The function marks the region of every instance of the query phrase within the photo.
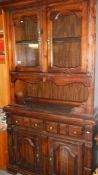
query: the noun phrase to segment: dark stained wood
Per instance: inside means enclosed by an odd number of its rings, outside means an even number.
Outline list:
[[[41,78],[43,82],[47,82],[47,80],[52,81],[58,85],[63,86],[70,84],[77,83],[82,83],[81,89],[84,88],[82,84],[86,86],[90,86],[87,91],[89,92],[88,99],[85,98],[85,110],[88,114],[93,112],[92,104],[93,94],[93,87],[89,84],[94,81],[88,77],[91,77],[82,74],[79,78],[80,71],[85,73],[88,69],[87,45],[88,37],[87,33],[88,25],[88,1],[64,1],[64,3],[55,1],[47,5],[45,3],[49,2],[42,1],[28,1],[27,13],[25,13],[24,5],[27,5],[21,1],[21,3],[17,1],[13,3],[9,2],[9,7],[5,6],[7,11],[5,21],[7,18],[7,26],[9,26],[7,30],[8,41],[13,44],[9,45],[8,46],[9,67],[11,71],[14,70],[21,72],[26,72],[25,77],[29,77],[27,72],[34,72],[34,79],[38,79],[37,77],[35,78],[35,73],[38,72],[43,73],[42,78]],[[18,21],[24,19],[28,20],[31,18],[37,19],[38,27],[38,33],[32,35],[31,30],[33,31],[33,22],[30,27],[29,22],[24,28],[27,33],[21,32],[22,27],[16,28],[19,30],[14,30],[15,26],[13,28],[14,23],[18,23]],[[38,42],[40,42],[39,49],[32,51],[33,49],[30,50],[26,45],[19,44],[23,42],[27,44],[31,40],[34,35],[36,36],[38,37]],[[54,51],[55,57],[53,69],[48,65],[53,65],[53,60],[50,58],[52,54],[49,42],[53,40],[57,42],[58,38],[61,42],[62,38],[64,42],[69,42],[66,44],[54,44]],[[11,96],[11,101],[15,103],[15,86],[11,82],[11,88],[13,92]],[[61,20],[55,20],[54,27],[54,32],[52,32],[52,24],[51,19],[55,17],[56,14]],[[20,66],[16,66],[16,54],[19,62],[23,62]],[[17,42],[17,37],[18,39],[17,48],[15,52],[15,38]],[[64,21],[70,21],[70,25],[67,25],[67,27],[64,27],[66,23]],[[28,39],[22,41],[20,40],[21,36],[28,38]],[[28,83],[31,83],[33,78],[29,79]],[[12,9],[12,5],[14,7],[12,11],[8,8],[11,7]],[[30,7],[31,2],[34,6]],[[77,44],[80,48],[80,52],[77,46]],[[34,58],[34,64],[31,60]],[[21,6],[20,10],[16,9]],[[60,77],[55,74],[59,73]],[[12,79],[12,81],[14,80],[15,74]],[[39,6],[42,8],[37,8],[37,5]],[[58,30],[56,29],[56,25],[58,26]],[[72,96],[70,92],[70,100]],[[58,37],[53,37],[53,35],[56,36],[58,35]],[[17,78],[21,77],[19,74]],[[40,2],[44,2],[41,5]],[[75,37],[80,39],[74,39]],[[35,59],[33,56],[35,53]],[[83,75],[84,78],[80,77]],[[35,8],[35,4],[37,2],[36,6]],[[91,18],[92,22],[94,20]],[[51,72],[53,73],[51,77]],[[90,75],[90,72],[87,74]],[[48,73],[48,76],[45,74]],[[64,73],[68,75],[64,75]],[[63,78],[61,78],[63,74]],[[73,23],[74,20],[74,25]],[[63,18],[63,22],[62,21]]]
[[[69,74],[67,73],[65,77],[65,74],[54,74],[50,73],[52,74],[47,73],[43,74],[45,73],[36,74],[38,73],[33,74],[32,72],[25,73],[27,72],[11,72],[11,81],[14,82],[17,80],[23,80],[23,81],[31,83],[31,84],[36,83],[36,80],[42,81],[45,76],[45,81],[42,82],[44,82],[48,80],[55,82],[55,84],[60,85],[66,85],[74,83],[81,83],[88,87],[90,86],[91,78],[91,77],[88,73],[87,75],[85,74],[77,74],[77,79],[75,78],[75,74]]]
[[[41,112],[37,111],[33,108],[28,111],[28,108],[24,108],[23,106],[13,106],[13,105],[5,108],[6,113],[7,111],[8,121],[9,145],[10,159],[8,169],[13,172],[21,172],[25,174],[30,174],[30,172],[37,174],[41,174],[38,172],[41,170],[43,175],[47,175],[47,169],[49,175],[54,173],[57,174],[59,173],[60,175],[65,174],[65,171],[68,175],[71,173],[72,175],[77,174],[86,175],[85,173],[91,174],[92,168],[91,170],[92,157],[92,144],[94,129],[95,124],[96,124],[95,120],[91,117],[84,115],[80,116],[75,114],[68,114],[64,115],[54,114],[50,112],[50,114],[45,111]],[[36,167],[37,165],[37,169],[35,168],[32,169],[32,167]],[[63,132],[65,127],[65,133]],[[61,129],[63,125],[63,130]],[[15,169],[14,167],[15,164]]]
[[[50,138],[49,141],[49,154],[50,158],[49,165],[49,175],[52,173],[58,174],[62,175],[67,174],[77,175],[78,173],[82,175],[83,173],[82,166],[80,168],[79,163],[80,161],[81,165],[82,165],[82,157],[81,153],[78,152],[82,152],[82,145],[80,144],[78,145],[66,142],[65,143],[55,139]]]
[[[0,3],[0,8],[2,8],[5,15],[4,19],[6,26],[6,37],[7,57],[9,61],[10,80],[11,104],[3,109],[7,112],[8,132],[8,140],[9,156],[8,171],[16,174],[18,172],[24,175],[82,175],[91,175],[93,168],[92,164],[93,160],[93,152],[94,146],[93,141],[98,139],[96,138],[98,121],[95,118],[98,114],[94,112],[94,79],[95,57],[95,21],[96,17],[95,6],[95,0],[29,0],[24,2],[23,0],[15,0],[14,2],[10,0]]]
[[[69,71],[80,71],[85,72],[86,70],[86,66],[85,69],[84,69],[86,57],[86,53],[85,55],[87,45],[86,38],[87,34],[86,30],[87,26],[87,23],[84,21],[87,21],[87,3],[82,3],[84,4],[81,4],[83,8],[84,9],[80,10],[80,6],[76,5],[76,10],[74,5],[72,8],[66,5],[64,10],[64,6],[55,6],[48,10],[48,58],[49,56],[48,62],[50,71],[61,72],[66,72],[69,67]],[[55,39],[59,41],[59,38],[66,38],[66,36],[69,37],[69,41],[68,39],[62,42],[53,42],[53,39]],[[80,42],[78,39],[77,42],[70,39],[70,37],[80,37]],[[85,14],[85,16],[83,15],[81,14]],[[67,27],[65,27],[66,25],[68,26]],[[68,25],[67,25],[67,21],[68,23]],[[74,24],[73,22],[74,20]],[[74,55],[73,53],[74,51]],[[62,56],[62,60],[61,58]]]

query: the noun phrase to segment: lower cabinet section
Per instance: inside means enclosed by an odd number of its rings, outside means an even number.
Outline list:
[[[86,119],[83,124],[79,123],[84,120],[77,119],[77,123],[72,123],[72,119],[67,119],[63,122],[55,120],[52,121],[53,116],[52,118],[51,114],[49,119],[45,119],[44,113],[42,117],[37,118],[32,116],[33,115],[31,112],[31,116],[24,116],[24,112],[21,116],[14,114],[9,113],[7,118],[8,122],[8,144],[9,158],[8,171],[15,174],[18,172],[24,175],[92,175],[92,166],[93,156],[92,158],[94,131],[95,123],[89,121],[88,124]]]
[[[9,164],[8,168],[10,172],[19,172],[23,174],[23,175],[27,174],[36,175],[88,175],[86,174],[91,175],[91,170],[89,173],[88,169],[84,169],[84,160],[85,156],[83,155],[85,147],[86,146],[82,143],[78,141],[71,141],[73,140],[68,141],[67,139],[56,138],[54,137],[48,136],[44,133],[45,134],[38,133],[34,131],[29,131],[29,129],[25,130],[18,127],[13,126],[9,126],[11,127],[8,127],[9,139]],[[85,171],[86,173],[83,172]]]

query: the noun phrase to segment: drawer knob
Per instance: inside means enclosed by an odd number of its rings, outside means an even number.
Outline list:
[[[52,158],[50,156],[49,160],[52,161]]]
[[[77,134],[77,132],[78,131],[74,130],[74,134]]]
[[[37,152],[36,157],[39,158],[39,154]]]
[[[33,125],[36,127],[39,125],[36,123]]]
[[[51,125],[49,129],[52,130],[53,130],[53,127]]]
[[[86,131],[87,134],[90,134],[90,131]]]
[[[17,119],[16,121],[16,125],[18,123]]]

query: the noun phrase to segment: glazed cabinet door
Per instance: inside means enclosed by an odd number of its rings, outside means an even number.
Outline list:
[[[48,149],[49,153],[49,175],[83,175],[83,162],[82,151],[83,147],[80,143],[80,146],[78,142],[77,144],[75,143],[65,142],[57,140],[51,138],[50,140],[49,138],[49,151]]]
[[[22,130],[18,128],[14,128],[13,133],[13,144],[12,148],[14,155],[13,153],[14,157],[14,165],[16,166],[20,169],[24,171],[26,170],[27,171],[30,173],[35,173],[33,174],[39,175],[40,173],[41,162],[40,145],[40,140],[39,136],[35,134],[31,134],[31,132],[23,131]]]
[[[56,5],[49,8],[50,7],[47,8],[48,28],[48,71],[57,72],[85,72],[86,70],[86,50],[87,42],[86,44],[87,36],[87,2],[84,2],[80,3],[65,4],[65,6],[63,2],[61,5]]]
[[[13,51],[12,49],[13,54],[14,66],[16,70],[21,71],[41,71],[42,65],[42,38],[41,19],[41,10],[36,8],[37,9],[27,10],[26,11],[22,10],[17,12],[14,12],[11,14],[12,18],[12,45]]]

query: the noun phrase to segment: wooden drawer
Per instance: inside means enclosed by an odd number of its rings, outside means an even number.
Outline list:
[[[15,116],[13,118],[13,123],[16,125],[23,125],[23,117]]]
[[[79,137],[83,134],[84,128],[80,126],[77,126],[69,125],[69,136],[73,136],[71,137],[75,136],[73,137]]]
[[[41,130],[43,129],[43,121],[38,119],[30,119],[30,127]]]
[[[14,124],[19,126],[30,127],[30,122],[29,118],[26,117],[16,116],[12,119],[14,120]]]
[[[26,117],[24,117],[23,120],[23,125],[27,127],[30,127],[30,119]]]
[[[64,135],[68,135],[69,133],[69,126],[66,124],[60,124],[60,134]]]
[[[58,123],[52,122],[46,122],[45,125],[45,130],[51,133],[57,134],[58,130]]]

